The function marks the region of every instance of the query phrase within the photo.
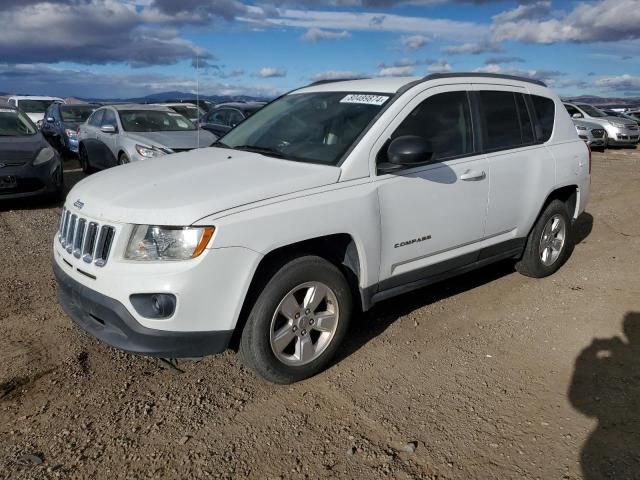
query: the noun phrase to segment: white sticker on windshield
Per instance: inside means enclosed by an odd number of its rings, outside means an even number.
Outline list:
[[[168,112],[168,115],[171,116],[177,117],[181,117],[182,115],[178,113],[172,113]]]
[[[339,103],[352,103],[372,105],[380,106],[388,100],[388,96],[365,94],[349,94],[344,97]]]
[[[11,109],[1,109],[0,107],[0,113],[14,113],[15,111]]]

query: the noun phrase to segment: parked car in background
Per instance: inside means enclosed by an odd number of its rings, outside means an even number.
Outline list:
[[[168,104],[170,103],[185,104],[189,104],[198,106],[206,113],[207,113],[214,108],[214,103],[208,100],[200,99],[192,98],[194,99],[183,99],[167,100],[162,103]]]
[[[62,163],[58,154],[48,143],[27,114],[8,104],[0,103],[0,199],[12,199],[38,195],[50,195],[56,200],[62,198],[64,185]]]
[[[587,104],[581,104],[564,102],[564,106],[573,119],[583,119],[598,124],[605,129],[607,146],[635,146],[640,137],[640,129],[635,122],[614,116],[610,116],[594,106]]]
[[[640,126],[640,118],[637,118],[630,115],[624,112],[620,112],[608,109],[601,109],[603,112],[610,116],[614,116],[620,118],[632,121],[636,123],[636,124]]]
[[[87,172],[95,168],[102,169],[118,165],[162,156],[173,153],[186,151],[201,147],[208,147],[216,141],[217,137],[209,132],[198,128],[188,119],[167,107],[154,105],[125,104],[101,107],[94,112],[86,122],[80,125],[78,135],[80,164],[83,170]]]
[[[157,104],[162,106],[167,107],[189,119],[192,122],[197,125],[201,118],[206,112],[196,105],[191,103],[183,102],[185,103],[169,103]]]
[[[328,82],[303,87],[279,98],[233,129],[212,148],[134,164],[79,182],[68,195],[52,247],[59,302],[76,324],[105,343],[130,352],[167,358],[192,358],[221,352],[231,345],[237,347],[246,366],[271,382],[290,383],[312,376],[328,366],[352,331],[349,324],[358,309],[367,310],[383,300],[498,261],[511,260],[521,274],[539,279],[553,274],[568,260],[574,248],[574,222],[586,208],[590,189],[591,157],[558,97],[539,81],[502,75],[454,74]]]
[[[78,128],[80,124],[85,122],[96,109],[96,105],[84,104],[77,104],[69,105],[56,103],[49,106],[41,125],[41,131],[50,144],[62,154],[69,153],[78,154]]]
[[[234,127],[253,114],[262,108],[266,104],[263,102],[229,102],[216,105],[208,114],[203,117],[200,124],[202,128],[211,132],[218,136],[223,136]]]
[[[579,137],[588,145],[592,148],[598,148],[602,149],[606,148],[606,136],[605,129],[599,124],[580,119],[572,119]]]
[[[27,114],[32,121],[37,124],[43,120],[46,111],[49,106],[54,103],[64,103],[63,99],[57,97],[37,96],[10,96],[8,99],[8,103],[16,107],[23,112]]]
[[[640,111],[629,111],[625,112],[625,114],[631,117],[635,120],[636,120],[640,121]]]

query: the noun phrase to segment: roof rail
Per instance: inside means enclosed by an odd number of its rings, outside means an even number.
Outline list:
[[[331,83],[338,82],[357,80],[361,80],[371,78],[369,77],[351,77],[349,78],[324,79],[316,81],[309,84],[305,87],[303,88],[314,86]]]
[[[435,79],[452,78],[478,77],[499,79],[514,80],[531,83],[545,87],[548,87],[543,81],[519,76],[502,74],[492,73],[461,72],[459,73],[433,73],[422,78],[422,81],[435,80]]]

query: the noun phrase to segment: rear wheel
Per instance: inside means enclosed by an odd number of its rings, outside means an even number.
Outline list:
[[[522,258],[516,264],[516,270],[524,275],[536,278],[541,278],[551,275],[563,265],[572,253],[574,246],[574,242],[571,219],[564,202],[556,199],[550,202],[544,210],[537,221],[528,238]]]
[[[352,311],[352,296],[347,280],[337,267],[322,258],[314,256],[302,256],[294,259],[278,268],[258,296],[250,312],[240,340],[240,354],[245,364],[263,378],[274,383],[287,384],[302,380],[314,375],[324,369],[335,354],[347,331]]]

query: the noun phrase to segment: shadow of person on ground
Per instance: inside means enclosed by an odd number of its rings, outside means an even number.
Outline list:
[[[624,317],[623,328],[626,341],[618,336],[606,339],[594,339],[591,344],[580,353],[576,360],[574,373],[568,394],[571,404],[584,415],[596,418],[599,423],[583,446],[580,459],[584,480],[607,479],[625,480],[640,479],[640,312],[630,312]]]

